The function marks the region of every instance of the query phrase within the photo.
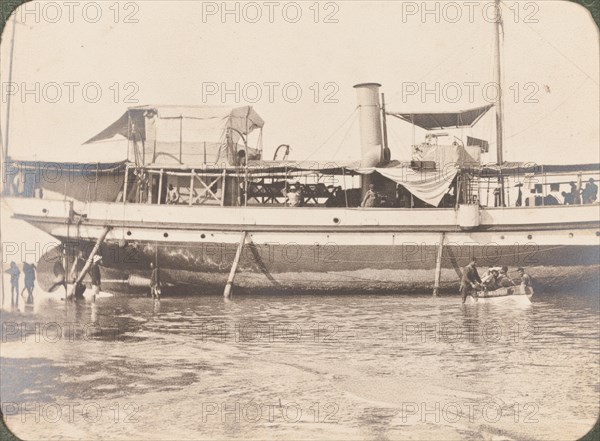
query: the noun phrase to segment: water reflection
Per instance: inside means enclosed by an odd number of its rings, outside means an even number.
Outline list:
[[[163,298],[159,301],[141,297],[100,296],[94,301],[64,303],[59,297],[37,297],[33,313],[2,313],[3,359],[11,366],[20,365],[23,379],[15,386],[2,379],[2,391],[9,400],[28,401],[33,386],[27,383],[29,365],[15,361],[30,360],[38,378],[40,370],[47,372],[53,388],[52,400],[86,400],[107,408],[116,403],[135,402],[137,424],[123,425],[71,423],[60,425],[20,425],[18,435],[40,436],[42,432],[62,433],[66,427],[89,436],[172,438],[170,428],[176,421],[178,438],[272,438],[293,437],[305,439],[424,438],[430,439],[507,437],[551,439],[558,430],[574,439],[590,428],[598,413],[599,369],[597,341],[599,334],[598,297],[566,292],[555,296],[538,296],[530,306],[508,301],[462,305],[458,297],[348,295],[283,297],[239,296],[229,303],[218,297]],[[38,341],[21,335],[19,329],[8,325],[23,322],[31,331],[36,323],[61,325],[66,335],[57,340],[49,327]],[[485,405],[500,409],[502,418],[491,422],[480,411]],[[262,408],[258,421],[244,414],[251,402]],[[477,406],[473,422],[464,417],[469,403]],[[302,412],[298,420],[292,418],[293,402]],[[526,415],[537,420],[538,424],[523,424]],[[421,406],[434,413],[422,416]],[[52,375],[59,366],[61,376]]]

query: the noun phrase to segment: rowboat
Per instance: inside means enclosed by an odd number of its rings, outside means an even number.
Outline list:
[[[534,290],[531,286],[517,285],[518,286],[504,287],[491,291],[483,290],[477,291],[477,300],[470,295],[470,300],[474,302],[483,300],[486,301],[494,301],[504,299],[508,299],[522,301],[529,303],[534,294]]]

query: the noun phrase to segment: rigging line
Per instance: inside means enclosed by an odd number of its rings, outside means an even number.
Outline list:
[[[449,55],[439,63],[431,69],[424,74],[421,78],[423,79],[425,78],[443,64],[458,53],[462,52],[461,47],[462,46],[458,45],[456,50]],[[485,41],[474,48],[475,50],[479,50],[485,43]],[[465,40],[465,42],[467,41],[469,40]]]
[[[548,40],[544,38],[541,34],[526,22],[523,23],[531,30],[538,35],[539,38],[545,42],[560,55],[568,61],[574,66],[582,73],[597,85],[600,84],[592,77],[582,68],[576,63],[563,53],[555,46]],[[499,1],[505,6],[512,12],[514,17],[515,13],[509,6],[505,4],[503,0]]]
[[[483,48],[485,44],[483,43],[477,47],[467,58],[463,60],[458,62],[454,65],[441,72],[441,74],[439,75],[443,75],[455,69],[459,68],[469,61],[476,55],[480,53]]]
[[[359,106],[356,106],[347,118],[332,132],[330,136],[313,151],[301,161],[299,162],[303,162],[306,161],[311,157],[318,151],[337,133],[355,114]]]
[[[9,94],[7,98],[6,113],[6,120],[5,125],[6,129],[5,138],[3,146],[3,156],[8,158],[9,148],[10,123],[11,101],[11,95]],[[12,26],[11,46],[9,58],[9,69],[8,84],[12,84],[15,41],[16,21],[17,14],[15,10],[14,13]]]
[[[457,61],[455,64],[450,66],[446,69],[438,73],[434,79],[441,79],[443,75],[444,75],[453,70],[458,69],[473,58],[475,56],[480,53],[486,44],[485,42],[484,42],[474,48],[467,58],[461,61]],[[386,107],[390,108],[399,101],[393,99],[390,101],[386,102]],[[428,73],[421,77],[421,82],[434,70],[443,63],[440,63],[432,69]]]
[[[347,130],[342,138],[342,139],[340,143],[336,150],[331,157],[333,158],[331,159],[335,158],[335,157],[345,142],[351,129],[353,128],[357,118],[358,114],[358,113],[354,112],[354,117],[349,125]]]
[[[391,134],[394,141],[396,141],[396,142],[400,149],[403,149],[402,144],[403,146],[403,142],[400,135],[397,134],[395,129],[390,125],[388,127],[388,133],[390,133]]]
[[[588,78],[584,78],[584,79],[580,84],[571,94],[567,94],[567,97],[551,110],[544,115],[539,119],[534,122],[523,129],[517,132],[505,137],[507,139],[512,138],[520,134],[529,130],[533,127],[538,124],[552,114],[570,99],[574,97],[575,92],[579,91],[588,80]]]

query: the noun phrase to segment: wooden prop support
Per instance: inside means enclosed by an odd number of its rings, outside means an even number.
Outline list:
[[[66,298],[71,298],[74,296],[76,287],[83,279],[91,267],[93,260],[94,256],[98,253],[100,246],[106,237],[108,233],[113,227],[107,226],[97,240],[95,245],[90,254],[84,266],[75,281],[70,293]]]
[[[225,298],[230,298],[231,296],[232,287],[234,280],[238,264],[241,256],[241,252],[243,247],[246,240],[247,232],[243,231],[236,253],[230,272],[223,294]]]
[[[436,297],[439,295],[441,275],[442,263],[442,257],[445,237],[445,233],[442,232],[440,235],[440,241],[437,254],[436,262],[435,279],[434,283],[433,296]]]

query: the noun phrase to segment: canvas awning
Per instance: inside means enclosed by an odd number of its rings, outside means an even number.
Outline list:
[[[145,120],[156,116],[160,119],[193,120],[198,121],[197,125],[201,125],[204,130],[198,133],[205,141],[219,139],[222,135],[222,127],[226,125],[239,131],[245,135],[256,129],[264,127],[264,121],[254,110],[251,106],[234,107],[218,106],[199,106],[145,105],[130,108],[116,121],[108,127],[84,143],[87,144],[112,138],[119,135],[131,140],[146,140]]]
[[[223,162],[234,163],[238,148],[236,147],[242,136],[247,139],[247,135],[264,126],[264,121],[251,106],[232,107],[220,106],[165,106],[147,105],[130,108],[114,123],[85,143],[89,144],[117,137],[122,137],[136,143],[136,158],[146,165],[160,163],[166,165],[216,163]],[[257,152],[253,149],[248,149],[249,157]]]
[[[493,107],[493,103],[485,106],[455,112],[417,113],[407,113],[387,112],[387,114],[398,118],[422,128],[426,130],[435,130],[453,128],[472,127]]]

